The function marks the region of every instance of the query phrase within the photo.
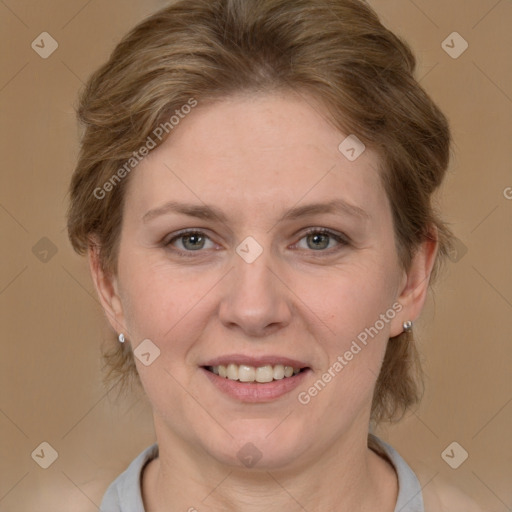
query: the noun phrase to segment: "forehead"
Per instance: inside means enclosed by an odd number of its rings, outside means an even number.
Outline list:
[[[277,209],[281,206],[341,198],[357,206],[377,210],[384,206],[385,199],[379,176],[379,156],[368,147],[354,161],[350,161],[340,149],[340,145],[350,134],[343,134],[331,124],[321,106],[308,97],[291,94],[286,95],[277,94],[239,95],[212,103],[200,104],[180,121],[166,141],[145,157],[132,174],[127,198],[135,211],[141,212],[175,198],[236,208],[239,214],[252,207]]]

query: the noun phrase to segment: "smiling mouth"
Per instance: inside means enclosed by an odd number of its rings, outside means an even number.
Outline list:
[[[204,366],[205,369],[223,378],[244,383],[266,383],[291,378],[300,373],[308,369],[307,367],[301,368],[296,368],[289,366],[279,364],[275,365],[266,365],[258,367],[247,365],[240,365],[232,363],[227,365],[209,366]]]

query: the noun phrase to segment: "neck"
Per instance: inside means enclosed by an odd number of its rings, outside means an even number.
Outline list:
[[[181,439],[159,435],[161,425],[155,420],[155,427],[159,441],[159,457],[149,464],[143,475],[143,494],[146,512],[162,512],[170,509],[174,510],[210,512],[258,512],[262,510],[276,512],[291,507],[300,510],[324,510],[343,511],[347,510],[393,512],[395,507],[398,490],[396,473],[391,465],[367,447],[367,436],[365,432],[356,437],[347,435],[337,441],[323,454],[316,453],[308,460],[295,461],[289,467],[269,470],[240,468],[221,464],[206,454],[201,454],[194,448],[188,448]]]

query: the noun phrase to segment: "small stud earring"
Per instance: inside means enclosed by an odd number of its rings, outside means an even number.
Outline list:
[[[408,320],[403,322],[403,326],[404,332],[408,332],[412,331],[413,323],[412,321]]]
[[[125,341],[125,337],[123,333],[120,333],[118,337],[119,342],[124,343]]]

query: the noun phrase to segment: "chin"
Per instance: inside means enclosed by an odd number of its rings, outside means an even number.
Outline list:
[[[304,451],[309,444],[305,442],[304,437],[294,434],[286,428],[275,427],[280,423],[275,421],[274,426],[269,430],[267,422],[264,429],[255,427],[252,431],[247,426],[239,432],[235,433],[231,431],[233,438],[224,438],[224,442],[217,442],[211,439],[206,440],[208,444],[206,448],[212,457],[220,463],[239,468],[245,468],[253,470],[273,470],[286,468],[293,464]]]

